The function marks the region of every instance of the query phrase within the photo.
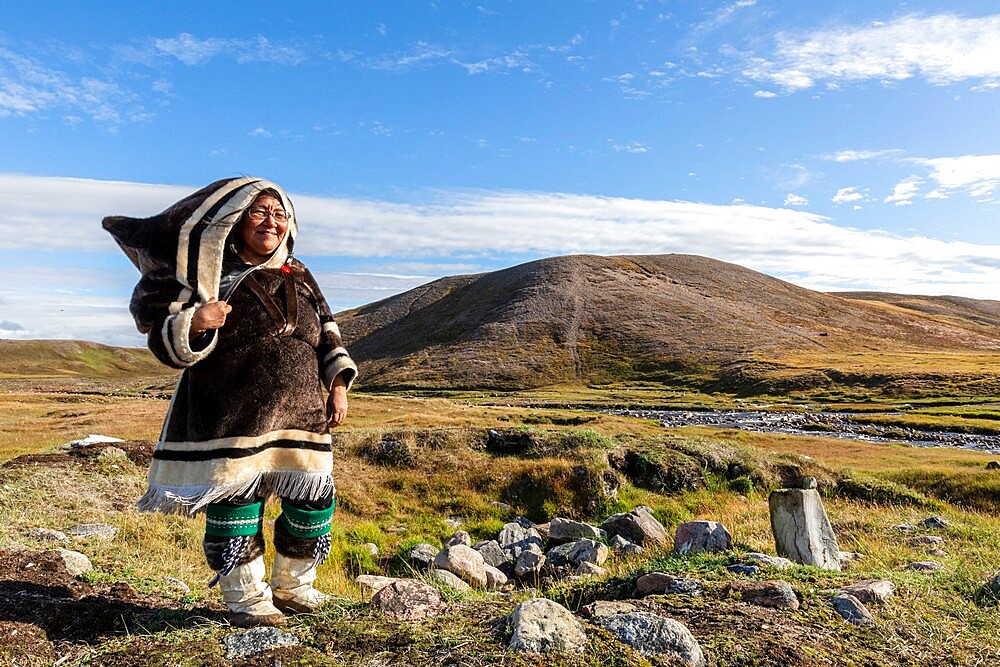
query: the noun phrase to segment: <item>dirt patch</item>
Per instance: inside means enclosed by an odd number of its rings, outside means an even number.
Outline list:
[[[42,657],[64,652],[74,644],[93,644],[111,637],[169,627],[182,627],[222,619],[221,608],[189,608],[176,601],[141,592],[122,582],[92,585],[74,578],[66,571],[61,559],[55,551],[0,550],[0,658],[13,658],[20,655]]]
[[[79,463],[95,465],[105,452],[116,449],[124,451],[127,458],[136,465],[142,467],[147,467],[151,461],[155,443],[151,441],[124,441],[109,443],[98,443],[76,447],[63,451],[48,453],[23,455],[4,462],[0,467],[9,469],[24,467],[35,464],[42,464],[49,466],[69,465]]]

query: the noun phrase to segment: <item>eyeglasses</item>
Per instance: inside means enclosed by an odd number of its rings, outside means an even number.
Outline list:
[[[276,222],[281,223],[286,222],[289,218],[287,212],[282,209],[269,210],[269,209],[256,208],[248,210],[248,217],[255,222],[262,222],[269,216]]]

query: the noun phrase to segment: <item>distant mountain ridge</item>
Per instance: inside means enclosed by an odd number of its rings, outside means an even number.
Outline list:
[[[68,378],[115,379],[172,375],[174,371],[162,365],[147,349],[121,348],[88,341],[66,340],[20,340],[0,339],[0,378]]]
[[[698,256],[675,254],[614,256],[580,255],[548,258],[489,273],[447,277],[383,300],[336,315],[353,357],[360,362],[362,383],[370,387],[480,388],[526,388],[561,383],[595,383],[647,381],[725,387],[749,371],[776,363],[786,370],[805,358],[812,365],[859,355],[962,354],[1000,355],[1000,302],[944,297],[917,297],[872,293],[829,294],[812,291],[737,265]]]

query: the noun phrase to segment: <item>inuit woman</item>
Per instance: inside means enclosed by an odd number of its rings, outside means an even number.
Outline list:
[[[219,584],[235,626],[282,624],[282,611],[301,612],[318,608],[325,597],[313,587],[317,568],[329,552],[329,535],[334,505],[330,427],[342,424],[347,412],[347,392],[357,373],[320,289],[306,267],[292,256],[297,229],[293,206],[280,186],[261,179],[245,177],[217,181],[148,219],[108,217],[103,224],[142,273],[129,307],[140,331],[147,333],[150,350],[166,365],[184,369],[174,393],[148,475],[148,490],[138,504],[143,510],[206,515],[205,554]],[[263,509],[268,496],[279,496],[282,510],[274,529],[275,556],[269,585],[265,583]]]

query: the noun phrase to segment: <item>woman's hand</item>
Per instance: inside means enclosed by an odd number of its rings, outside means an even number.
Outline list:
[[[225,323],[227,315],[233,308],[224,301],[219,301],[214,297],[197,309],[192,317],[190,331],[191,336],[196,336],[210,329],[217,329],[222,327]]]
[[[332,428],[336,427],[343,423],[346,417],[348,409],[347,390],[346,383],[339,374],[334,381],[332,389],[327,402],[327,410],[328,426]]]

